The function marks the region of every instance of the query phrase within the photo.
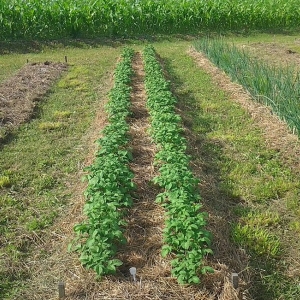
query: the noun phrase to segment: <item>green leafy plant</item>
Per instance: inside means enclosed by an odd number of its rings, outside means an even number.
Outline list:
[[[102,133],[104,136],[97,141],[100,147],[96,154],[95,162],[85,170],[89,172],[84,178],[89,182],[85,192],[86,202],[84,208],[84,212],[87,217],[86,221],[75,226],[74,230],[77,236],[73,246],[75,250],[81,253],[80,260],[85,267],[93,269],[99,276],[114,273],[117,267],[123,263],[119,260],[114,258],[117,250],[117,245],[127,242],[123,234],[123,229],[126,224],[123,218],[126,208],[132,206],[132,200],[130,194],[134,187],[132,180],[133,174],[129,168],[128,164],[131,158],[131,154],[126,148],[128,141],[128,135],[129,127],[126,122],[130,101],[130,85],[132,73],[131,63],[134,52],[129,48],[124,48],[122,55],[122,59],[118,64],[115,71],[115,85],[109,95],[110,99],[107,109],[109,116],[110,123],[104,129]],[[118,118],[115,114],[115,108]]]
[[[151,118],[151,124],[150,133],[159,150],[155,157],[155,164],[159,169],[159,175],[153,178],[153,182],[162,188],[163,192],[157,195],[156,201],[162,205],[165,209],[166,221],[163,235],[165,244],[162,249],[162,256],[175,255],[175,258],[171,261],[172,269],[172,275],[176,277],[179,283],[194,283],[196,284],[200,282],[200,274],[213,271],[213,269],[202,264],[207,255],[212,253],[210,247],[212,235],[205,229],[207,216],[206,212],[201,212],[200,196],[197,188],[199,180],[194,177],[189,167],[190,158],[186,153],[186,140],[182,135],[183,131],[180,125],[181,117],[175,114],[175,108],[176,100],[170,91],[170,84],[165,79],[160,65],[157,59],[155,49],[151,46],[147,46],[144,51],[144,56],[146,77],[145,81],[147,94],[147,105]]]
[[[232,77],[232,79],[237,81],[258,101],[270,107],[273,111],[276,114],[287,123],[292,131],[297,132],[300,136],[300,118],[299,103],[300,85],[299,83],[300,73],[295,71],[294,67],[283,67],[277,68],[257,59],[253,58],[243,50],[220,39],[204,38],[195,43],[196,49],[205,53],[212,62],[222,69]]]

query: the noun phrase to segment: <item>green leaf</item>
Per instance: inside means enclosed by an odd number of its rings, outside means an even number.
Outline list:
[[[208,266],[204,266],[203,268],[202,266],[201,273],[203,274],[210,273],[214,273],[214,269]]]
[[[200,282],[200,278],[197,276],[193,276],[190,280],[189,278],[189,283],[199,284]]]
[[[113,265],[117,267],[123,265],[123,262],[122,261],[117,259],[113,259],[112,261]]]
[[[171,250],[172,248],[168,245],[164,245],[162,248],[162,249],[161,253],[162,257],[166,257],[170,252],[171,254]]]
[[[189,248],[191,243],[189,242],[191,241],[188,241],[186,242],[182,245],[183,249],[187,250]]]
[[[177,277],[177,280],[179,284],[185,284],[186,282],[185,276],[181,275]]]
[[[99,264],[94,267],[95,272],[99,275],[103,275],[103,266]]]

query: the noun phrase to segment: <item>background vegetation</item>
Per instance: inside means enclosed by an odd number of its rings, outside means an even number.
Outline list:
[[[0,11],[0,39],[9,39],[40,38],[44,39],[68,37],[122,36],[148,35],[156,33],[194,33],[206,30],[226,31],[230,30],[247,31],[255,29],[264,30],[279,30],[299,28],[300,24],[300,9],[298,0],[211,0],[167,0],[163,1],[157,0],[74,0],[44,0],[40,1],[32,0],[1,0]]]

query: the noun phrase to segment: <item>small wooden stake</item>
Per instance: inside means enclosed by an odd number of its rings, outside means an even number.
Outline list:
[[[65,56],[65,60],[66,64],[68,60],[67,57],[68,56]]]
[[[239,284],[239,282],[238,273],[232,273],[232,283],[234,288],[237,289]]]
[[[59,282],[58,285],[59,299],[61,299],[65,298],[65,283],[63,282]]]
[[[27,64],[29,62],[28,58],[27,60]]]

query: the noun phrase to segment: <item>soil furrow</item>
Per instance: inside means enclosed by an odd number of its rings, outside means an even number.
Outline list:
[[[132,103],[131,110],[132,114],[129,120],[131,141],[129,146],[133,154],[133,160],[130,166],[135,175],[134,180],[137,187],[134,196],[134,204],[127,217],[128,227],[126,232],[126,236],[128,243],[122,252],[119,258],[125,263],[121,269],[124,274],[129,274],[129,267],[136,267],[138,275],[142,277],[153,277],[154,273],[159,273],[161,268],[160,250],[162,245],[162,229],[164,221],[163,217],[164,213],[163,209],[154,202],[158,191],[151,183],[151,179],[155,176],[155,171],[153,166],[153,162],[155,151],[155,146],[147,132],[149,127],[149,115],[146,106],[146,97],[144,85],[144,74],[143,65],[140,53],[137,53],[133,62],[134,76],[132,86]]]

